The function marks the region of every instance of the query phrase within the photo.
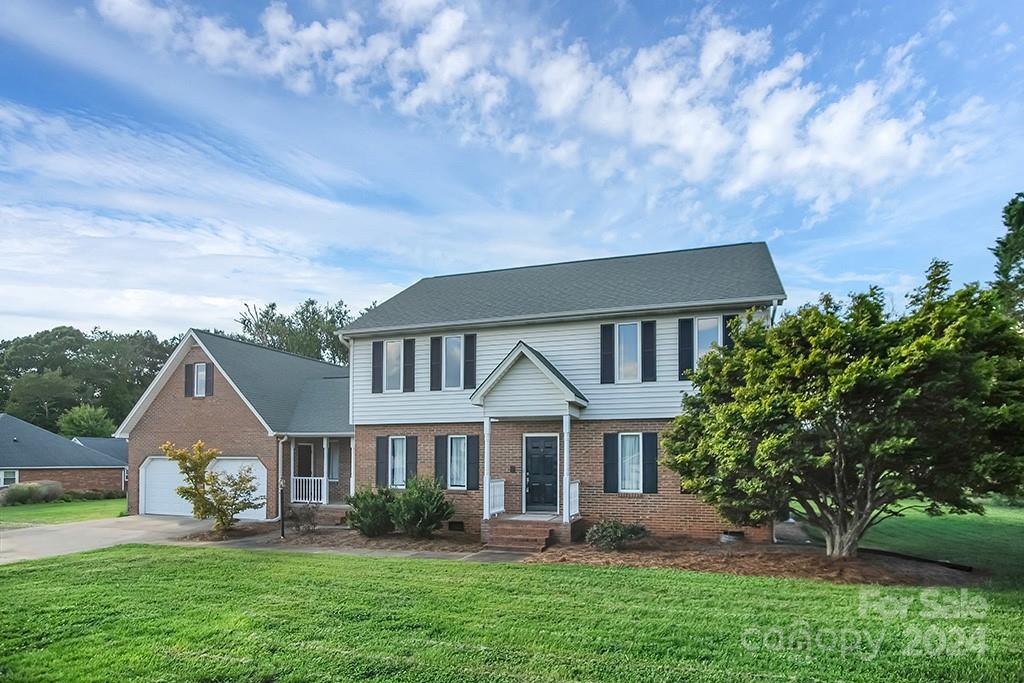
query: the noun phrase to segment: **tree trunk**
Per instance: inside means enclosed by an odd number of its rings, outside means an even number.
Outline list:
[[[864,532],[865,523],[860,520],[855,520],[851,525],[836,525],[823,529],[825,538],[827,556],[835,559],[856,557],[860,540]]]

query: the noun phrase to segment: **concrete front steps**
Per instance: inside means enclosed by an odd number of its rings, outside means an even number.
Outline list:
[[[489,520],[489,531],[487,547],[491,549],[510,550],[525,552],[539,552],[555,542],[556,531],[562,522],[554,517],[532,519],[527,515],[502,515]]]

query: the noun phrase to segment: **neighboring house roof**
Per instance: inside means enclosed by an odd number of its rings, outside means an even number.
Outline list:
[[[126,464],[113,457],[77,443],[5,413],[0,413],[0,469],[63,468],[123,468]]]
[[[551,264],[424,278],[368,312],[343,329],[346,336],[393,329],[441,327],[455,325],[582,316],[590,314],[670,309],[722,304],[769,303],[784,299],[786,295],[766,244],[759,242]]]
[[[74,437],[72,441],[115,458],[127,466],[128,459],[128,444],[126,439],[110,437]]]
[[[482,405],[484,399],[489,392],[496,387],[501,380],[521,358],[525,358],[532,362],[554,384],[564,392],[567,401],[584,407],[588,405],[588,398],[571,382],[541,353],[526,343],[520,340],[506,356],[485,379],[469,398],[474,405]]]
[[[206,353],[271,434],[288,434],[297,433],[293,426],[301,427],[304,433],[331,434],[350,434],[353,430],[349,420],[348,368],[205,331],[190,330],[117,431],[116,436],[127,436],[167,380],[172,370],[180,364],[194,339]]]

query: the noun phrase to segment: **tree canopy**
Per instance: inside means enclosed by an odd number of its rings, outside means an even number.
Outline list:
[[[272,302],[261,307],[246,304],[237,321],[242,329],[240,338],[274,348],[333,363],[344,364],[348,363],[348,350],[338,336],[338,332],[354,318],[344,301],[340,300],[333,304],[320,304],[313,299],[307,299],[290,313],[284,313],[279,310],[277,304]],[[377,306],[374,302],[361,311],[360,315]]]
[[[991,250],[996,258],[995,279],[992,285],[1000,297],[1007,311],[1020,324],[1024,324],[1024,193],[1017,193],[1003,209],[1003,224],[1006,229],[1005,234],[998,238],[995,245]]]
[[[1013,493],[1024,478],[1024,341],[994,292],[972,284],[951,292],[948,263],[933,262],[925,285],[914,293],[904,314],[887,311],[881,289],[853,295],[844,307],[827,295],[770,326],[763,316],[751,314],[732,322],[734,346],[705,354],[692,378],[697,392],[684,398],[682,413],[663,437],[668,466],[680,474],[682,485],[718,509],[727,520],[744,525],[766,523],[792,502],[824,533],[829,556],[853,556],[866,529],[910,507],[922,507],[930,513],[982,511],[976,497],[991,492]]]
[[[60,434],[69,438],[81,436],[86,437],[110,437],[116,428],[116,424],[110,418],[105,407],[83,404],[71,408],[64,412],[57,420],[57,426]]]

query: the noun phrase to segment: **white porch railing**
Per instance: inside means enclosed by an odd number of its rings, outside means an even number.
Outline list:
[[[580,495],[580,480],[574,480],[570,482],[569,489],[569,513],[570,519],[580,515],[579,503]]]
[[[296,503],[307,503],[326,504],[325,493],[327,489],[324,477],[292,477],[291,482],[291,502]]]
[[[489,516],[500,514],[505,512],[505,483],[503,479],[496,480],[492,479],[489,483]]]

